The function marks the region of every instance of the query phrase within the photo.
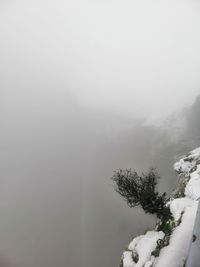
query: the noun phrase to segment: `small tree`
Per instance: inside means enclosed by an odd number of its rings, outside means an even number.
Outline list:
[[[156,170],[152,168],[147,174],[142,173],[142,175],[138,175],[138,173],[129,169],[116,171],[111,179],[116,183],[115,191],[119,193],[127,202],[128,206],[132,207],[141,206],[146,213],[156,214],[158,218],[163,219],[171,219],[172,217],[169,207],[166,206],[167,199],[166,198],[166,193],[160,195],[156,190],[157,180],[160,178]]]

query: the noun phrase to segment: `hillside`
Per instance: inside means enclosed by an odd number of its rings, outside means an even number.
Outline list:
[[[174,164],[174,168],[179,177],[177,186],[170,199],[167,204],[170,208],[173,218],[173,219],[166,221],[159,221],[152,231],[148,231],[144,234],[134,238],[127,248],[123,253],[120,267],[183,267],[186,261],[191,240],[197,208],[198,201],[197,200],[200,196],[200,148],[197,148],[189,153]]]

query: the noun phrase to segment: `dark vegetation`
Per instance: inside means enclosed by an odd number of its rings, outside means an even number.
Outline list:
[[[167,200],[166,193],[160,195],[156,189],[158,179],[160,178],[156,170],[152,168],[148,173],[139,175],[136,171],[129,170],[125,170],[119,169],[121,170],[116,171],[111,179],[115,182],[116,186],[115,187],[115,191],[119,193],[123,197],[127,203],[129,207],[134,207],[139,206],[146,212],[144,213],[155,214],[159,219],[166,220],[164,221],[171,219],[172,217],[170,210],[166,205]]]

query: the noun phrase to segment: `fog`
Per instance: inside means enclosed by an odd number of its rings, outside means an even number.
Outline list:
[[[88,1],[10,1],[0,2],[0,28],[1,32],[0,53],[1,88],[0,143],[1,148],[0,161],[1,176],[0,187],[0,267],[62,267],[66,266],[101,267],[118,266],[123,248],[127,245],[133,236],[143,232],[154,224],[155,218],[144,214],[140,209],[129,209],[126,204],[114,191],[110,178],[115,170],[121,168],[132,168],[142,172],[153,166],[157,168],[162,177],[159,183],[159,190],[170,194],[176,182],[172,166],[177,157],[198,145],[199,137],[199,107],[200,80],[199,76],[200,62],[199,12],[200,6],[198,1]]]
[[[1,37],[1,62],[2,84],[7,87],[17,89],[23,87],[30,90],[34,90],[33,81],[38,80],[48,91],[48,85],[53,84],[58,88],[59,82],[67,89],[71,90],[85,104],[112,110],[119,113],[125,113],[129,115],[150,116],[157,117],[175,110],[193,100],[193,96],[199,88],[200,79],[198,74],[200,66],[199,46],[200,42],[199,31],[199,13],[200,5],[198,1],[162,1],[154,0],[150,2],[146,0],[140,1],[99,1],[81,0],[69,1],[55,1],[49,0],[35,1],[1,1],[0,21]]]

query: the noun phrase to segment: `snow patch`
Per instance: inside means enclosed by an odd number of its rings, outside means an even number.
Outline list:
[[[154,251],[157,245],[157,241],[164,238],[164,234],[161,230],[160,232],[154,231],[149,231],[145,234],[135,238],[130,244],[128,248],[131,252],[124,252],[123,257],[123,266],[126,267],[142,267],[145,265],[146,267],[151,266],[150,263],[153,264],[150,260],[152,251]],[[132,257],[132,252],[134,252],[136,252],[139,258],[138,263],[134,262]],[[131,255],[131,260],[130,258]]]
[[[185,191],[185,195],[190,198],[195,200],[199,198],[200,196],[200,167],[198,164],[197,170],[193,172],[190,176],[190,179],[186,186]]]
[[[192,162],[186,161],[183,159],[180,160],[174,164],[174,169],[179,173],[189,173],[192,168],[194,167],[194,163]]]
[[[187,257],[189,247],[192,235],[192,234],[197,207],[197,202],[193,200],[193,205],[185,209],[185,213],[183,215],[182,222],[174,231],[170,239],[170,243],[169,246],[163,248],[161,251],[159,258],[158,258],[155,266],[158,267],[183,267],[185,261]]]
[[[200,159],[200,147],[192,151],[187,155],[189,156],[184,157],[174,164],[174,169],[179,173],[189,174],[193,167],[198,165],[196,161]]]
[[[178,198],[173,200],[168,203],[170,206],[170,210],[176,222],[177,221],[180,219],[181,215],[185,210],[188,207],[190,207],[194,205],[194,201],[189,198],[185,198],[187,197],[183,198]]]
[[[130,251],[125,251],[123,254],[123,266],[130,267],[134,267],[135,265],[135,264],[132,257],[132,252]]]

